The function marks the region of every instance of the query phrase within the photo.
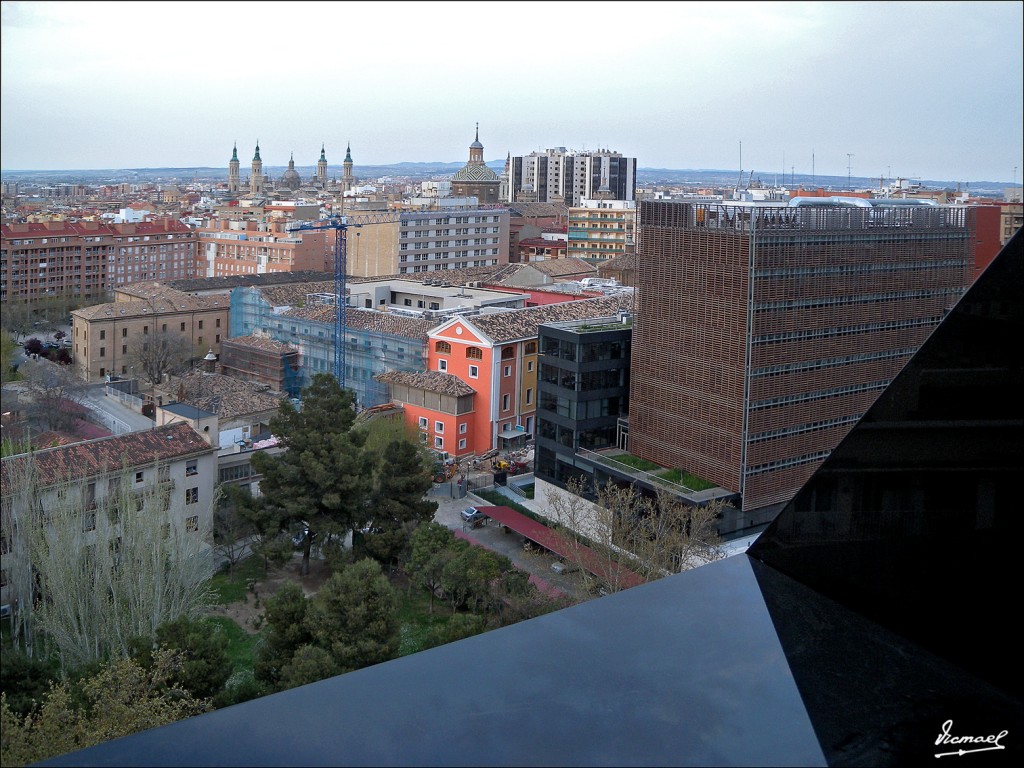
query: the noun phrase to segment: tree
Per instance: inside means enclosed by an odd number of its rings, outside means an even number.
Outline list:
[[[221,691],[231,674],[231,662],[227,652],[228,639],[219,625],[200,619],[181,616],[158,626],[155,639],[145,638],[135,658],[145,668],[150,670],[158,657],[158,651],[162,648],[174,652],[178,661],[168,677],[167,684],[171,687],[179,687],[188,691],[198,699],[212,698]]]
[[[247,553],[251,544],[256,544],[253,539],[258,533],[253,517],[247,516],[244,511],[247,498],[253,498],[248,491],[232,485],[224,485],[222,489],[222,496],[220,502],[214,511],[213,530],[214,547],[217,554],[228,562],[229,569],[233,568]]]
[[[714,503],[698,507],[685,504],[662,491],[650,497],[631,486],[619,486],[611,482],[597,489],[597,500],[593,503],[583,498],[584,486],[581,481],[570,481],[567,491],[555,490],[549,492],[548,503],[555,519],[560,525],[570,560],[580,567],[580,579],[595,592],[600,587],[612,592],[627,588],[631,582],[626,578],[630,572],[649,582],[723,557],[715,523],[722,504]]]
[[[153,635],[162,623],[183,616],[195,616],[210,600],[208,581],[214,569],[208,531],[187,529],[183,495],[172,498],[168,487],[154,484],[136,492],[133,471],[126,470],[113,474],[114,485],[98,501],[85,481],[68,481],[40,488],[32,454],[4,460],[4,498],[3,533],[11,547],[9,569],[13,590],[21,597],[14,615],[13,639],[32,656],[36,626],[56,647],[64,669],[75,668],[101,658],[128,655],[132,638]],[[191,506],[188,513],[202,520],[209,518]]]
[[[178,659],[170,652],[158,651],[151,669],[145,669],[134,660],[125,658],[102,665],[97,675],[79,681],[85,700],[85,707],[75,707],[71,686],[66,682],[53,684],[38,710],[22,717],[11,710],[4,693],[0,695],[0,762],[4,765],[25,765],[189,717],[210,710],[209,702],[195,699],[190,692],[168,683]]]
[[[293,582],[287,582],[271,597],[266,600],[266,616],[267,628],[257,648],[254,661],[254,674],[256,679],[276,689],[281,687],[284,670],[300,647],[312,644],[312,637],[304,621],[308,607],[308,603],[299,585]]]
[[[162,331],[150,334],[134,335],[127,345],[126,363],[140,371],[151,384],[157,384],[161,382],[165,374],[176,375],[187,370],[194,356],[194,350],[190,339],[176,332],[168,331]]]
[[[0,325],[9,332],[15,334],[15,342],[32,331],[34,327],[31,309],[27,304],[16,302],[10,302],[4,305],[3,311],[0,315]]]
[[[406,557],[412,532],[420,525],[432,521],[437,509],[437,502],[423,499],[432,484],[428,466],[425,458],[416,444],[406,439],[395,439],[386,445],[378,461],[375,488],[371,498],[372,517],[369,522],[369,531],[364,538],[364,546],[370,555],[384,563],[398,562]]]
[[[24,348],[27,355],[38,355],[42,353],[43,349],[43,342],[37,337],[31,337],[25,341]]]
[[[5,647],[0,657],[0,688],[7,697],[7,703],[13,712],[21,716],[26,715],[42,701],[51,684],[57,677],[56,672],[48,662],[27,656],[16,647]]]
[[[339,573],[334,573],[312,599],[305,617],[305,624],[315,643],[329,653],[340,672],[347,672],[394,658],[397,654],[400,638],[396,596],[393,588],[376,561],[365,559],[348,566]]]
[[[14,362],[16,358],[17,347],[14,341],[7,332],[0,332],[0,384],[5,384],[15,379],[15,373]]]
[[[433,613],[433,598],[442,585],[444,569],[447,563],[455,555],[454,548],[455,536],[447,527],[435,522],[430,522],[414,530],[410,540],[409,570],[413,580],[429,592],[428,612]]]
[[[301,570],[302,574],[308,574],[313,537],[319,536],[322,543],[332,536],[342,537],[364,526],[369,518],[368,501],[373,479],[373,459],[364,449],[366,432],[352,429],[355,418],[353,407],[355,397],[351,390],[342,389],[331,374],[316,374],[303,393],[300,411],[285,399],[270,424],[271,431],[280,438],[287,450],[275,456],[259,453],[252,458],[253,468],[262,475],[260,504],[268,508],[283,526],[301,522],[306,529]]]
[[[26,417],[44,429],[49,430],[63,431],[72,429],[83,411],[87,392],[85,383],[78,379],[70,367],[56,365],[44,360],[30,360],[20,368],[25,380],[25,399],[28,404],[24,409]]]

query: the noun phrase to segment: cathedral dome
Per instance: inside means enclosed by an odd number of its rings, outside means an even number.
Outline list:
[[[465,181],[471,181],[475,182],[482,181],[498,181],[499,177],[496,173],[485,165],[466,163],[468,164],[453,175],[452,182]]]
[[[301,185],[301,177],[295,169],[294,166],[294,160],[292,156],[289,162],[289,165],[287,169],[283,174],[281,178],[281,185],[292,190],[297,190]]]

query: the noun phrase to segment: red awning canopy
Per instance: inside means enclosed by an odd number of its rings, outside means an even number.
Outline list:
[[[645,581],[641,576],[610,559],[581,544],[577,544],[564,535],[508,507],[501,506],[483,507],[477,506],[477,510],[560,557],[578,564],[610,586],[628,588],[641,585]]]

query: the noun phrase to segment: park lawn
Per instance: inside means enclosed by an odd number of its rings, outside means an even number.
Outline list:
[[[263,579],[266,575],[263,559],[258,556],[250,556],[236,565],[231,571],[220,571],[210,579],[210,587],[215,595],[215,602],[222,605],[243,601],[246,597],[250,580]]]
[[[406,656],[432,646],[431,635],[434,631],[445,626],[449,620],[450,612],[444,599],[433,598],[433,613],[429,613],[430,597],[427,590],[414,585],[410,588],[404,585],[394,584],[398,598],[398,612],[401,628],[401,639],[398,656]]]
[[[217,625],[228,639],[227,651],[234,673],[245,672],[252,673],[254,658],[254,648],[260,636],[251,634],[242,629],[234,620],[226,616],[206,616],[204,621]]]

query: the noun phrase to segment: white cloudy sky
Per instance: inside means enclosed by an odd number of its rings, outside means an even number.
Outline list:
[[[294,150],[298,166],[312,166],[324,141],[330,163],[339,164],[349,139],[356,165],[416,161],[464,161],[478,120],[487,161],[553,146],[581,149],[608,148],[638,157],[640,167],[735,169],[742,166],[763,173],[790,171],[821,174],[888,175],[960,181],[1021,179],[1024,136],[1022,10],[1021,2],[688,3],[312,2],[4,2],[2,6],[2,167],[6,169],[226,166],[235,139],[244,166],[258,137],[266,165],[283,165]]]

